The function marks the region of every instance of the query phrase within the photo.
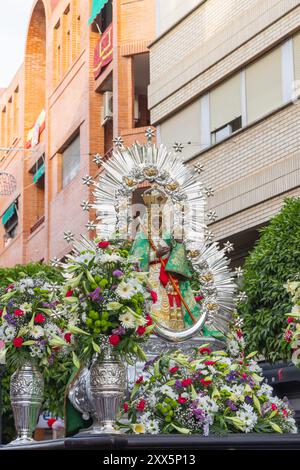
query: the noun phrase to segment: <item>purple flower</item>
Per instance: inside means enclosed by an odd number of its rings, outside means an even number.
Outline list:
[[[226,376],[226,380],[228,381],[232,381],[235,380],[236,374],[236,372],[234,371],[230,371],[230,373]]]
[[[118,278],[123,276],[123,272],[121,270],[117,269],[115,270],[114,270],[112,274],[113,276]]]
[[[247,395],[245,398],[245,402],[249,404],[252,404],[253,403],[253,399],[249,396]]]
[[[94,291],[89,294],[89,297],[94,301],[98,300],[100,296],[101,290],[100,286],[99,288],[98,286]]]
[[[177,388],[181,388],[182,386],[182,381],[178,379],[177,379],[175,383],[175,387]]]
[[[226,402],[227,406],[232,410],[230,411],[237,411],[237,407],[236,406],[232,401],[233,400],[228,399]]]
[[[6,314],[5,317],[4,317],[8,324],[13,325],[11,326],[16,326],[17,324],[17,320],[14,319],[11,314]]]
[[[126,332],[125,328],[124,328],[121,326],[119,326],[119,327],[113,330],[112,331],[113,334],[116,335],[117,335],[121,336],[125,334]]]

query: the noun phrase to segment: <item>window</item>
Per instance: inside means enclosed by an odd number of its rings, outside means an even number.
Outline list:
[[[294,59],[294,78],[295,76],[294,92],[296,96],[300,96],[300,34],[297,34],[293,39]]]
[[[242,121],[241,117],[242,113],[241,92],[241,82],[240,73],[225,81],[210,92],[210,118],[211,144],[216,143],[229,136],[233,132],[242,127]]]
[[[2,216],[2,222],[4,229],[5,232],[4,237],[4,245],[6,246],[11,240],[11,239],[15,238],[17,234],[18,218],[18,202],[14,201],[7,209]]]
[[[112,0],[109,0],[106,5],[102,8],[101,12],[98,14],[92,24],[92,31],[95,32],[103,33],[112,22]]]
[[[215,144],[223,140],[242,127],[242,121],[241,116],[232,121],[226,125],[218,129],[211,133],[211,144]]]
[[[150,125],[150,113],[148,108],[148,104],[147,91],[150,81],[150,76],[149,53],[143,54],[138,54],[133,57],[133,69],[134,91],[134,127],[144,127]]]
[[[263,116],[279,107],[283,104],[282,83],[282,68],[281,64],[282,58],[281,46],[276,49],[246,68],[246,90],[247,114],[248,122],[252,122],[257,119]]]
[[[65,187],[76,175],[79,171],[80,167],[80,134],[78,134],[73,140],[65,149],[62,153],[62,186]]]

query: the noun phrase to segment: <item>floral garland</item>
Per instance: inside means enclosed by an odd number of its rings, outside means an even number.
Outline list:
[[[272,396],[272,387],[264,383],[260,368],[253,359],[255,352],[245,357],[243,350],[244,340],[240,327],[237,323],[228,340],[228,351],[212,351],[206,344],[189,356],[177,351],[162,355],[145,365],[143,376],[139,377],[133,389],[130,401],[124,404],[124,413],[128,413],[129,423],[129,432],[154,434],[163,433],[201,434],[206,435],[233,432],[261,432],[296,433],[297,429],[292,412],[285,401]]]
[[[59,300],[57,295],[58,287],[41,278],[34,278],[26,277],[20,281],[11,283],[7,288],[0,290],[0,362],[5,363],[6,360],[17,368],[24,364],[27,361],[35,361],[42,365],[47,365],[52,364],[56,357],[61,357],[68,353],[68,344],[70,339],[68,333],[63,330],[63,320],[59,318],[58,311]]]
[[[63,267],[65,279],[64,294],[64,315],[68,320],[68,331],[75,335],[73,358],[74,363],[78,368],[81,362],[89,361],[94,353],[100,353],[108,343],[115,351],[124,357],[130,362],[135,356],[145,361],[145,356],[140,346],[147,338],[154,326],[152,319],[148,314],[147,302],[156,301],[155,293],[147,287],[147,273],[139,271],[137,261],[130,258],[128,250],[120,245],[113,245],[106,241],[95,243],[91,242],[91,248],[82,250],[69,257]]]
[[[285,286],[288,291],[292,297],[293,307],[290,313],[287,314],[288,317],[287,320],[288,325],[287,326],[284,335],[284,340],[289,343],[291,348],[293,352],[292,357],[294,364],[298,367],[300,367],[300,281],[289,281]]]

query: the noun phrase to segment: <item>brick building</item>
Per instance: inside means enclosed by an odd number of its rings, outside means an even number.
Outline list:
[[[299,162],[300,142],[300,0],[189,0],[185,2],[178,0],[157,0],[157,38],[150,46],[150,74],[149,103],[152,124],[158,127],[157,138],[171,148],[175,141],[184,144],[183,157],[189,165],[203,164],[204,168],[202,175],[203,182],[214,189],[216,195],[209,199],[209,208],[215,211],[218,218],[209,225],[217,240],[229,239],[236,244],[232,262],[239,266],[258,236],[257,228],[263,225],[280,209],[285,196],[300,196],[300,166]]]
[[[89,233],[86,224],[95,218],[93,211],[83,211],[80,206],[83,200],[90,201],[92,188],[81,183],[86,175],[96,176],[99,170],[93,161],[93,154],[103,155],[111,151],[113,136],[122,135],[125,142],[129,144],[136,139],[143,141],[145,128],[149,125],[147,98],[147,88],[149,81],[149,56],[148,45],[155,37],[155,0],[35,0],[28,27],[24,62],[7,89],[0,90],[0,172],[6,172],[14,176],[17,182],[16,189],[12,194],[0,197],[0,264],[4,266],[63,257],[70,248],[62,235],[69,230],[75,234]]]

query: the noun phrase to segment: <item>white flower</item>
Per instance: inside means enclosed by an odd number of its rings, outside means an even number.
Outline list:
[[[16,336],[16,331],[15,327],[9,325],[5,327],[4,326],[3,333],[3,339],[7,339],[5,340],[10,341]]]
[[[31,331],[31,336],[36,339],[37,339],[43,336],[44,334],[44,330],[41,326],[37,325],[34,325]]]
[[[254,411],[252,406],[247,404],[243,404],[241,409],[236,413],[236,417],[240,419],[241,420],[243,424],[242,425],[243,431],[247,433],[252,431],[256,424],[258,419],[256,414]]]
[[[258,397],[263,396],[261,395],[266,395],[267,397],[271,397],[273,393],[273,390],[271,386],[266,383],[262,383],[260,388],[261,389],[256,392],[258,393],[256,393]]]
[[[99,257],[99,262],[102,263],[115,263],[121,261],[122,261],[122,257],[119,255],[115,253],[111,253],[113,254],[104,254]]]
[[[56,335],[59,335],[60,331],[58,327],[54,324],[51,323],[44,326],[44,328],[45,334],[50,338]]]
[[[133,287],[130,284],[123,281],[124,282],[121,282],[116,290],[116,293],[119,297],[127,299],[131,298],[135,293],[135,291]]]
[[[143,286],[137,279],[131,278],[128,280],[128,284],[137,292],[143,292],[144,290]]]
[[[20,305],[20,309],[23,311],[25,312],[23,313],[30,313],[32,310],[32,304],[28,303],[24,303]]]
[[[173,390],[170,386],[166,385],[163,385],[160,390],[162,394],[166,395],[171,398],[173,399],[177,399],[178,397],[178,396]]]
[[[135,318],[130,312],[126,312],[126,313],[120,315],[119,318],[120,321],[122,326],[125,328],[134,328],[135,326]]]
[[[291,313],[294,314],[300,314],[300,305],[294,305],[292,308]]]

